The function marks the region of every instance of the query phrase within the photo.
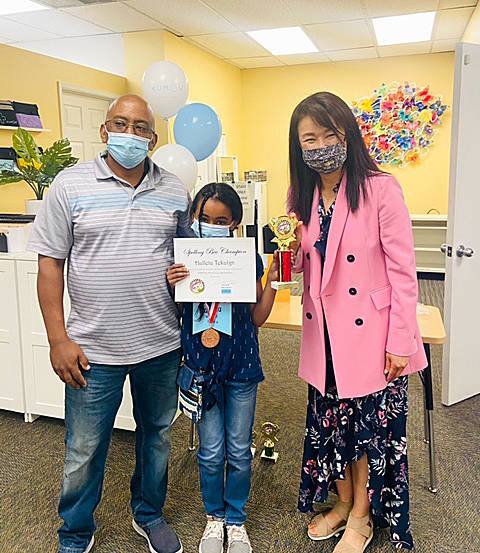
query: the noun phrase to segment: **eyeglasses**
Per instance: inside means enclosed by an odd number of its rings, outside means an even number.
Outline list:
[[[107,129],[111,132],[125,133],[130,127],[133,129],[135,135],[151,138],[155,131],[145,124],[141,123],[130,124],[125,121],[121,119],[112,119],[105,122]]]

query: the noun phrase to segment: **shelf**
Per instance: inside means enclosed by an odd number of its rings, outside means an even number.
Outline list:
[[[416,270],[417,272],[434,273],[445,273],[445,269],[444,268],[436,267],[421,267],[417,266]]]
[[[434,230],[438,230],[445,231],[447,227],[443,226],[433,226],[435,225],[427,226],[421,226],[413,225],[412,227],[414,231],[419,230],[427,230],[429,231]]]
[[[415,246],[414,249],[415,251],[424,252],[436,252],[443,254],[440,249],[440,247],[419,247]]]
[[[30,132],[52,132],[51,129],[40,128],[20,127]],[[0,125],[0,130],[15,130],[19,128],[19,127],[12,126],[8,126]]]
[[[448,214],[410,214],[410,219],[411,217],[412,222],[417,221],[426,221],[447,222],[448,218]]]

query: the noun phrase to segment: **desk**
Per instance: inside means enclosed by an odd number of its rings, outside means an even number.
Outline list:
[[[443,344],[446,340],[446,335],[440,311],[436,306],[419,305],[417,312],[417,318],[428,363],[427,367],[419,373],[423,385],[424,395],[424,441],[429,446],[430,480],[429,492],[437,493],[436,471],[433,420],[433,394],[430,349],[430,344]],[[275,302],[271,314],[263,326],[267,328],[302,331],[302,308],[300,296],[291,296],[289,302]]]

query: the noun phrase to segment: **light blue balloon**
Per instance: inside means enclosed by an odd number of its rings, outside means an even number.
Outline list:
[[[216,112],[209,106],[202,103],[193,103],[185,106],[179,111],[176,117],[174,125],[174,135],[176,143],[185,147],[191,151],[197,161],[202,161],[211,155],[217,147],[220,141],[222,133],[222,128],[220,120]]]

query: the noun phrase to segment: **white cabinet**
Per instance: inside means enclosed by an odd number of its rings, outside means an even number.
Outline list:
[[[60,418],[64,418],[64,385],[52,369],[49,358],[49,346],[36,292],[37,270],[36,256],[28,254],[14,254],[15,260],[4,261],[0,259],[0,267],[11,265],[10,272],[15,271],[16,264],[17,282],[8,276],[9,272],[1,273],[0,278],[5,279],[5,283],[0,290],[2,305],[7,301],[8,311],[3,310],[0,319],[0,348],[6,347],[3,359],[9,355],[12,360],[10,369],[5,376],[0,373],[0,408],[11,409],[25,412],[27,420],[33,420],[34,416],[42,415]],[[124,397],[115,422],[115,427],[125,429],[133,430],[135,425],[132,413],[132,403],[128,379],[127,378],[124,389]],[[4,392],[3,380],[8,380],[6,388],[8,397],[12,394],[19,381],[24,385],[24,403],[19,408],[9,407],[3,398]],[[13,345],[18,343],[19,327],[21,336],[21,357],[19,346],[16,358]],[[65,314],[68,315],[69,309],[68,293],[65,293]],[[16,302],[17,294],[11,293],[9,287],[18,292],[18,306]],[[12,329],[15,319],[17,331],[16,336]],[[3,329],[8,325],[8,330]]]
[[[446,243],[447,223],[447,215],[426,215],[412,214],[411,217],[413,231],[416,262],[418,272],[445,273],[445,256],[440,249],[441,244]]]
[[[25,404],[22,371],[22,366],[18,310],[15,260],[2,258],[0,262],[0,340],[0,408],[20,412],[25,412]]]

